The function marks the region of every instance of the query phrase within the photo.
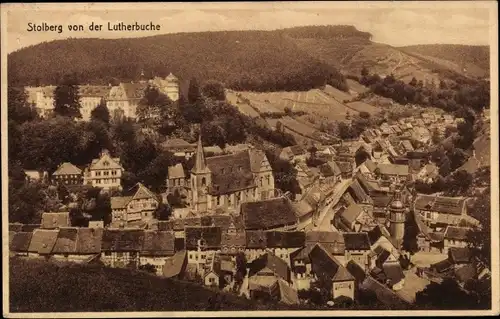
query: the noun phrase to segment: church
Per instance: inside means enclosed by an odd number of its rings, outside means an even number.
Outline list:
[[[199,213],[213,211],[220,209],[227,211],[239,211],[241,203],[266,199],[273,198],[275,194],[274,178],[271,166],[264,152],[256,149],[250,149],[237,153],[205,158],[200,134],[195,155],[195,162],[191,172],[189,187],[189,198],[192,211]]]

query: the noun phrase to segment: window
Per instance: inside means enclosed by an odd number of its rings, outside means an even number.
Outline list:
[[[101,176],[101,172],[99,171],[97,171],[96,174],[96,176]]]
[[[221,197],[219,196],[217,196],[216,200],[217,206],[220,206],[221,204]]]
[[[260,186],[263,186],[263,177],[260,177]]]
[[[96,181],[96,184],[100,184],[101,182],[100,178],[99,180],[98,178]]]
[[[205,186],[206,184],[206,179],[204,176],[202,179],[202,186]]]
[[[109,171],[106,171],[102,174],[104,174],[104,176],[109,176]]]
[[[266,177],[267,181],[267,185],[271,185],[270,176],[271,175],[267,175]]]
[[[151,208],[155,208],[156,206],[156,202],[153,202],[150,204]]]
[[[138,252],[131,252],[129,253],[131,258],[132,258],[136,257],[137,253]]]

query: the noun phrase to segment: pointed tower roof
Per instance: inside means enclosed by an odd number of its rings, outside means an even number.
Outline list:
[[[201,132],[200,132],[198,140],[196,153],[195,156],[195,162],[192,171],[192,173],[198,174],[210,172],[207,165],[206,164],[206,160],[204,154],[204,152],[201,139]]]

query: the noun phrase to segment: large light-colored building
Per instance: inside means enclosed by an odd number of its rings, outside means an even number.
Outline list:
[[[162,92],[168,96],[170,100],[174,101],[174,102],[179,100],[179,80],[176,76],[171,73],[168,76],[163,79],[160,77],[156,77],[153,79],[149,81],[149,83],[155,86]]]
[[[120,163],[120,159],[111,157],[107,150],[103,150],[101,154],[100,158],[93,160],[89,167],[86,168],[84,174],[84,184],[102,188],[102,189],[109,190],[113,188],[121,189],[121,178],[124,170]]]

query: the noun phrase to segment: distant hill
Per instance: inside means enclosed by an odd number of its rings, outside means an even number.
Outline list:
[[[404,52],[416,55],[423,59],[427,59],[437,63],[447,63],[449,68],[475,77],[489,77],[490,61],[490,46],[456,45],[448,44],[435,44],[433,45],[418,45],[398,48]]]
[[[58,40],[40,44],[18,50],[8,55],[9,81],[12,85],[31,85],[56,84],[64,73],[76,73],[81,83],[106,84],[121,81],[137,80],[143,69],[146,77],[166,76],[170,71],[182,79],[196,78],[202,81],[213,79],[221,81],[229,87],[240,90],[276,91],[285,90],[307,90],[327,83],[346,90],[345,80],[335,67],[312,58],[301,50],[280,31],[230,31],[220,32],[179,33],[140,38],[122,39],[76,39]]]

